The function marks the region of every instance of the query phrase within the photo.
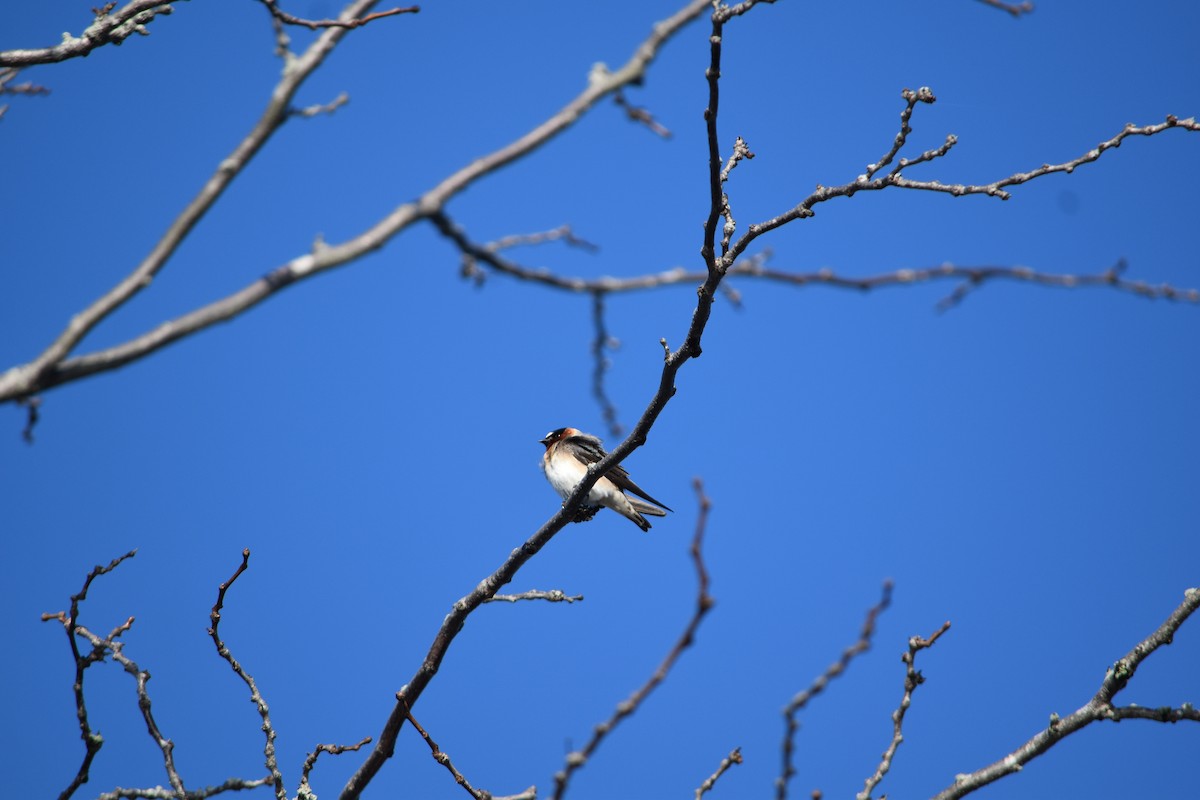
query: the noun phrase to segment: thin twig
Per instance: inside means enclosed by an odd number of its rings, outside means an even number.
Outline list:
[[[106,650],[110,651],[114,660],[122,666],[126,672],[133,676],[136,682],[137,704],[151,737],[162,752],[164,765],[172,790],[171,797],[189,797],[192,793],[187,791],[179,774],[173,758],[174,743],[163,735],[152,713],[152,703],[148,693],[147,684],[151,677],[149,672],[140,668],[137,663],[124,654],[124,643],[116,640],[116,636],[128,630],[134,620],[131,616],[124,624],[117,627],[107,639],[102,639],[81,626],[77,626],[76,633],[87,639],[93,645],[93,653],[102,653]]]
[[[50,94],[49,88],[28,81],[19,84],[13,83],[16,77],[20,73],[20,69],[15,67],[0,68],[0,95],[11,95],[42,96]]]
[[[605,375],[611,364],[604,352],[609,349],[615,349],[620,342],[608,333],[605,322],[604,292],[599,290],[592,293],[592,314],[595,333],[591,349],[593,359],[592,394],[599,404],[604,421],[613,437],[621,436],[624,429],[618,419],[618,412],[608,395],[605,386]]]
[[[233,778],[227,780],[221,784],[187,791],[185,800],[201,800],[230,791],[242,791],[255,789],[271,783],[271,776],[266,776],[259,779],[248,780]],[[110,792],[101,793],[96,800],[132,800],[136,799],[155,800],[179,800],[179,796],[171,790],[160,786],[149,788],[117,788]]]
[[[889,607],[893,588],[892,580],[883,582],[881,599],[867,612],[858,640],[844,650],[838,660],[833,663],[805,689],[794,696],[784,709],[785,733],[781,747],[782,757],[781,775],[775,780],[777,800],[786,800],[788,789],[788,783],[796,772],[793,762],[794,742],[799,726],[797,715],[811,699],[823,692],[831,681],[842,675],[852,660],[869,649],[878,617]]]
[[[273,18],[284,24],[304,27],[312,30],[332,28],[352,29],[357,28],[379,19],[406,13],[419,13],[420,6],[398,7],[387,10],[349,18],[343,17],[336,19],[313,20],[297,17],[286,12],[279,8],[276,0],[259,0],[268,10]]]
[[[18,398],[17,405],[26,407],[27,413],[27,420],[22,432],[22,439],[28,444],[32,445],[34,442],[34,430],[40,418],[40,407],[43,399],[39,396],[30,396],[32,397]]]
[[[664,139],[672,138],[672,132],[656,120],[646,108],[632,105],[626,98],[623,91],[616,91],[614,95],[614,101],[625,113],[628,118],[645,126],[655,134]]]
[[[856,796],[856,800],[870,800],[872,791],[882,780],[889,770],[896,752],[903,739],[902,727],[905,715],[911,704],[912,695],[916,688],[924,682],[924,677],[914,666],[916,653],[933,645],[950,627],[951,622],[947,621],[928,638],[910,637],[908,651],[901,657],[906,666],[903,698],[899,706],[892,714],[893,726],[893,736],[875,771],[865,782],[864,790]]]
[[[550,602],[565,602],[569,604],[584,600],[584,595],[567,595],[559,589],[545,591],[531,590],[517,594],[498,594],[486,599],[487,603],[502,601],[512,603],[525,600],[544,600]]]
[[[271,776],[277,800],[288,800],[282,775],[278,767],[274,742],[276,735],[270,716],[268,706],[258,689],[253,678],[234,657],[219,635],[219,625],[226,592],[248,567],[250,552],[248,548],[243,550],[241,563],[232,576],[218,587],[218,596],[210,614],[211,625],[208,631],[220,656],[229,663],[234,672],[240,677],[250,690],[250,699],[254,704],[262,720],[262,728],[265,739],[264,751],[265,765]]]
[[[301,108],[291,108],[288,113],[292,116],[306,118],[310,118],[324,114],[332,114],[339,108],[345,105],[349,102],[349,94],[343,91],[329,103],[323,104],[316,104]]]
[[[1118,147],[1129,136],[1152,136],[1174,129],[1200,133],[1200,126],[1194,118],[1181,119],[1169,114],[1163,123],[1140,126],[1128,124],[1118,134],[1072,160],[1053,165],[1045,164],[1034,170],[1013,174],[987,184],[949,184],[936,181],[916,181],[905,178],[898,169],[881,176],[869,170],[852,181],[838,186],[828,187],[818,185],[815,191],[791,209],[768,220],[748,226],[746,233],[721,256],[720,268],[729,269],[755,239],[765,233],[796,220],[809,218],[815,215],[813,207],[838,197],[850,197],[862,191],[881,191],[892,187],[945,193],[955,197],[980,194],[1008,200],[1011,196],[1005,187],[1016,186],[1046,175],[1061,172],[1071,173],[1079,166],[1096,161],[1104,152]],[[908,105],[914,107],[916,102],[933,103],[935,98],[926,86],[914,92],[906,88],[902,94]],[[955,140],[949,139],[943,147],[923,154],[911,163],[925,163],[947,153]],[[899,149],[894,144],[889,154],[894,156]],[[899,135],[905,136],[906,120]]]
[[[324,752],[335,756],[346,752],[357,751],[373,740],[369,736],[352,745],[318,744],[311,753],[307,755],[302,767],[301,779],[297,794],[297,800],[316,800],[316,796],[309,784],[310,775],[320,754]]]
[[[458,785],[462,786],[475,800],[498,800],[489,792],[474,788],[463,774],[454,766],[448,754],[442,751],[426,731],[409,712],[407,718],[413,727],[421,736],[430,748],[432,757],[449,771]],[[519,798],[528,798],[528,800],[536,800],[536,787],[531,787],[519,795],[513,796],[512,800]]]
[[[70,611],[65,614],[42,614],[42,620],[56,619],[63,623],[72,653],[75,669],[73,686],[77,719],[79,723],[81,738],[85,744],[85,753],[80,766],[70,784],[59,794],[59,800],[68,800],[78,788],[89,779],[90,766],[104,743],[103,737],[92,730],[89,721],[84,692],[84,670],[94,661],[100,659],[81,656],[77,642],[79,607],[86,598],[91,584],[96,578],[113,570],[124,561],[135,556],[137,551],[134,549],[104,565],[96,565],[88,574],[80,591],[71,597]]]
[[[614,713],[608,720],[596,726],[590,739],[584,747],[567,755],[565,767],[554,775],[555,787],[550,800],[560,800],[565,793],[571,778],[577,770],[586,764],[608,734],[623,720],[634,713],[650,693],[665,680],[671,669],[682,653],[694,642],[695,634],[704,617],[712,608],[715,602],[708,592],[709,578],[702,556],[702,543],[712,502],[705,494],[701,480],[697,477],[693,483],[699,507],[695,531],[690,548],[691,554],[697,575],[697,597],[695,611],[680,637],[656,670],[645,683],[625,700],[618,704]]]
[[[540,232],[509,235],[479,246],[483,252],[494,254],[520,246],[534,246],[562,240],[567,245],[591,252],[596,252],[600,249],[596,244],[577,236],[569,224],[564,224],[554,229]],[[487,274],[479,268],[478,261],[474,253],[462,248],[462,264],[460,273],[462,277],[474,280],[478,285],[482,284]],[[440,219],[435,221],[435,225],[454,225],[443,214],[439,214]]]
[[[1034,9],[1034,4],[1028,1],[1017,3],[1005,2],[1002,0],[978,0],[981,2],[992,7],[1006,12],[1010,14],[1014,17],[1019,17],[1023,14],[1031,13]]]
[[[895,157],[907,142],[907,136],[913,131],[909,124],[915,107],[917,103],[933,104],[936,99],[928,87],[923,87],[915,92],[908,89],[903,89],[902,96],[907,103],[900,116],[901,122],[900,131],[895,137],[889,151],[885,153],[883,157],[876,162],[868,165],[864,174],[867,179],[871,178],[884,167],[891,163]],[[898,172],[904,162],[902,161],[893,172]]]
[[[1200,723],[1200,715],[1191,704],[1173,708],[1113,707],[1112,699],[1129,684],[1142,662],[1162,646],[1170,644],[1179,628],[1200,606],[1200,587],[1185,590],[1183,601],[1158,628],[1110,667],[1097,692],[1086,705],[1066,717],[1051,716],[1049,725],[1007,755],[995,762],[971,773],[956,776],[954,783],[936,795],[932,800],[957,800],[1001,778],[1019,771],[1030,761],[1046,752],[1061,740],[1095,722],[1104,720],[1141,719],[1169,723],[1186,720]]]
[[[743,764],[743,759],[741,752],[741,748],[737,747],[725,758],[721,762],[717,770],[698,787],[695,791],[695,800],[700,800],[704,794],[710,791],[722,774],[735,764]]]

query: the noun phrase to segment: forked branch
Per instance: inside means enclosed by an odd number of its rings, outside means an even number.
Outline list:
[[[953,784],[935,795],[933,800],[957,800],[1001,778],[1019,771],[1032,760],[1045,753],[1064,738],[1096,722],[1107,720],[1140,719],[1165,723],[1184,721],[1200,722],[1200,712],[1189,703],[1176,708],[1169,707],[1151,708],[1138,706],[1118,707],[1112,701],[1129,683],[1142,663],[1161,647],[1170,644],[1179,628],[1200,606],[1200,588],[1192,588],[1185,591],[1183,600],[1160,626],[1109,668],[1098,690],[1087,704],[1065,717],[1052,715],[1049,725],[1007,755],[993,763],[968,774],[958,774]]]

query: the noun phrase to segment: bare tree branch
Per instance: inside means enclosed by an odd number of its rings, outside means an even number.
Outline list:
[[[597,245],[575,235],[570,225],[564,224],[555,229],[534,233],[510,235],[482,245],[473,245],[483,252],[494,254],[519,246],[539,245],[555,241],[562,241],[571,246],[592,252],[600,250]],[[478,260],[469,249],[461,249],[462,253],[462,263],[460,275],[473,281],[481,286],[487,274],[479,268]],[[465,236],[458,227],[454,225],[444,213],[435,214],[433,220],[439,228],[457,232],[457,237],[451,236],[452,240],[465,240]]]
[[[19,84],[12,83],[20,72],[20,69],[13,67],[0,68],[0,95],[21,95],[30,96],[47,95],[51,92],[47,87],[27,82]],[[4,116],[8,108],[8,104],[0,104],[0,119]]]
[[[250,555],[250,549],[243,549],[242,562],[232,576],[218,587],[218,596],[210,614],[211,625],[208,631],[220,656],[229,663],[234,672],[245,682],[250,691],[250,697],[262,719],[262,728],[265,738],[264,753],[265,765],[269,771],[277,800],[288,800],[281,773],[278,767],[274,742],[276,734],[270,718],[269,709],[253,678],[234,657],[219,635],[219,625],[226,592],[247,568]]]
[[[883,583],[881,600],[868,611],[858,640],[844,650],[839,659],[829,666],[822,675],[818,676],[809,687],[794,696],[784,709],[785,733],[782,745],[782,767],[780,776],[775,780],[777,800],[786,800],[789,782],[796,772],[793,762],[794,740],[799,727],[796,717],[811,699],[823,692],[831,681],[842,675],[852,660],[869,649],[878,617],[890,606],[893,584],[890,580]]]
[[[76,666],[75,690],[77,715],[86,746],[84,761],[72,782],[59,796],[61,800],[67,800],[88,778],[89,766],[103,744],[104,739],[90,728],[83,691],[83,670],[95,663],[102,663],[109,654],[136,680],[137,703],[149,733],[161,750],[171,788],[119,788],[99,795],[100,800],[118,800],[122,798],[151,798],[155,800],[202,800],[224,792],[252,789],[270,783],[270,776],[253,780],[230,778],[221,784],[193,790],[186,790],[174,762],[173,753],[174,743],[163,735],[152,713],[152,704],[147,689],[150,673],[142,669],[124,653],[124,643],[119,641],[119,637],[130,630],[134,622],[133,616],[118,625],[104,638],[78,623],[79,606],[86,597],[91,583],[96,577],[111,571],[123,561],[136,555],[135,549],[104,566],[97,566],[89,574],[81,591],[72,597],[71,612],[44,613],[42,621],[56,620],[62,624],[69,635]],[[84,655],[79,652],[77,639],[83,639],[91,645],[91,650]]]
[[[124,644],[115,640],[116,635],[129,629],[133,621],[131,616],[124,625],[120,626],[106,639],[102,639],[82,626],[77,626],[76,633],[92,643],[94,653],[103,654],[107,649],[112,656],[136,681],[137,704],[149,733],[162,753],[164,766],[172,789],[170,797],[185,797],[191,794],[185,788],[174,761],[173,755],[174,743],[163,735],[152,713],[152,704],[147,689],[150,673],[142,669],[123,652]]]
[[[584,595],[567,595],[559,589],[545,591],[531,590],[517,594],[498,594],[485,600],[486,603],[502,601],[512,603],[524,600],[543,600],[551,602],[565,602],[569,604],[584,600]]]
[[[28,444],[33,444],[34,440],[34,430],[40,418],[40,408],[42,400],[40,396],[32,396],[18,399],[17,404],[26,408],[27,412],[27,419],[26,424],[22,431],[22,438]]]
[[[592,314],[595,333],[591,349],[593,360],[592,393],[600,406],[603,418],[612,437],[620,437],[624,430],[618,419],[617,410],[606,392],[604,378],[611,363],[605,354],[605,350],[616,349],[620,342],[608,333],[605,322],[604,291],[597,290],[593,293]]]
[[[906,666],[903,698],[899,706],[892,714],[893,726],[893,736],[875,771],[865,782],[864,790],[856,796],[856,800],[870,800],[872,791],[882,780],[889,770],[896,751],[903,740],[902,722],[911,703],[912,695],[916,688],[924,682],[924,676],[914,668],[916,652],[930,647],[951,627],[948,620],[928,638],[910,637],[908,651],[901,657]]]
[[[536,787],[532,786],[517,795],[502,797],[495,796],[485,790],[476,789],[453,764],[448,754],[441,750],[410,712],[407,717],[412,726],[421,736],[430,748],[432,757],[449,771],[458,785],[462,786],[475,800],[536,800]]]
[[[596,726],[592,736],[584,747],[567,755],[565,768],[554,775],[555,786],[550,800],[561,800],[575,771],[585,765],[608,734],[624,719],[634,713],[649,694],[665,680],[671,669],[682,653],[692,644],[700,624],[715,602],[708,592],[709,579],[702,555],[702,547],[711,501],[705,494],[701,480],[697,477],[693,483],[699,506],[696,526],[690,549],[697,576],[697,597],[695,610],[685,629],[671,650],[648,680],[627,699],[619,703],[613,715],[606,721]]]
[[[271,776],[266,776],[260,779],[248,780],[232,778],[218,785],[187,791],[184,800],[202,800],[229,791],[241,791],[255,789],[271,783]],[[98,800],[121,800],[137,798],[145,798],[149,800],[179,800],[179,795],[163,787],[151,788],[119,788],[98,795]]]
[[[339,108],[345,105],[349,102],[349,96],[346,92],[342,92],[329,103],[323,104],[316,104],[300,108],[292,108],[288,110],[289,115],[297,117],[309,118],[323,114],[332,114]]]
[[[626,98],[623,91],[618,90],[614,95],[614,101],[626,114],[629,119],[645,126],[661,138],[666,139],[672,138],[672,132],[657,121],[646,108],[632,105]]]
[[[313,252],[295,258],[233,294],[164,323],[154,329],[114,347],[79,356],[67,356],[101,320],[145,287],[237,173],[287,117],[291,99],[301,83],[345,35],[345,27],[327,28],[286,71],[259,123],[204,187],[138,268],[99,300],[76,316],[50,347],[33,361],[0,373],[0,404],[86,376],[118,368],[194,333],[237,316],[290,285],[352,261],[385,245],[390,239],[413,224],[438,214],[448,201],[477,180],[530,153],[575,123],[600,100],[627,85],[640,81],[664,44],[711,4],[705,0],[690,0],[681,10],[655,25],[651,34],[620,69],[595,77],[586,89],[552,117],[509,144],[461,168],[412,203],[403,204],[362,233],[342,244],[317,246]],[[378,0],[353,0],[338,18],[346,20],[361,18]]]
[[[97,565],[89,572],[79,593],[72,595],[69,613],[42,614],[41,620],[57,619],[64,624],[75,666],[74,689],[76,713],[81,736],[85,744],[85,754],[76,774],[67,788],[60,793],[59,800],[68,800],[83,783],[88,781],[91,764],[104,743],[103,737],[91,729],[84,694],[84,670],[92,663],[103,658],[103,650],[99,655],[81,656],[77,642],[79,607],[86,598],[91,584],[96,578],[113,570],[123,562],[136,554],[136,548],[113,560],[107,566]],[[119,628],[110,635],[110,641],[133,624],[131,618],[124,628]]]
[[[695,800],[701,800],[702,796],[712,789],[718,779],[734,764],[742,764],[743,760],[740,747],[733,749],[726,758],[722,760],[717,770],[698,787],[695,791]]]
[[[278,5],[277,0],[258,0],[261,4],[267,8],[273,18],[284,24],[305,27],[311,30],[326,28],[335,28],[351,29],[360,27],[378,19],[406,13],[419,13],[420,6],[400,7],[347,19],[343,16],[338,19],[312,20],[300,18],[283,11]]]
[[[188,234],[265,143],[289,117],[288,111],[294,94],[346,34],[346,28],[330,28],[321,33],[304,53],[290,62],[258,122],[218,168],[198,194],[172,223],[151,252],[129,275],[86,309],[76,315],[53,343],[33,361],[0,374],[0,401],[30,395],[40,385],[48,385],[73,371],[63,362],[76,346],[106,317],[150,284]],[[143,351],[134,343],[128,343],[91,358],[92,369],[85,368],[82,374],[118,366]],[[196,324],[196,312],[166,324],[140,338],[144,348],[153,340],[160,346],[179,337],[189,324]],[[353,0],[342,12],[342,19],[358,18],[379,0]],[[230,309],[211,309],[215,314],[201,315],[208,325],[229,317]],[[72,359],[79,367],[89,359]]]
[[[956,776],[954,783],[934,796],[933,800],[957,800],[1001,778],[1019,771],[1030,761],[1046,752],[1064,738],[1095,722],[1104,720],[1141,719],[1170,723],[1184,720],[1200,722],[1200,714],[1189,704],[1176,709],[1168,708],[1114,707],[1112,699],[1127,686],[1143,661],[1161,647],[1171,643],[1177,630],[1200,606],[1200,588],[1192,588],[1185,591],[1184,599],[1158,628],[1110,667],[1097,692],[1086,705],[1064,718],[1052,715],[1049,726],[1001,759],[974,772]]]
[[[853,181],[834,187],[818,186],[815,191],[790,210],[763,222],[749,226],[747,231],[723,258],[730,265],[758,236],[793,221],[814,216],[813,206],[838,197],[851,197],[860,191],[879,191],[893,187],[946,193],[956,197],[979,194],[1008,199],[1012,196],[1004,188],[1020,185],[1043,176],[1060,172],[1070,173],[1079,166],[1096,161],[1106,151],[1118,147],[1129,136],[1152,136],[1174,129],[1200,133],[1200,126],[1193,117],[1181,120],[1169,114],[1163,123],[1140,126],[1128,124],[1116,135],[1074,159],[1054,165],[1044,164],[1036,169],[1011,175],[986,184],[948,184],[937,181],[915,181],[902,177],[901,170],[905,167],[934,160],[946,154],[957,140],[951,135],[941,148],[923,153],[911,161],[901,159],[892,171],[876,178],[880,165],[869,165],[866,172]],[[908,120],[916,103],[932,103],[936,99],[926,86],[915,92],[905,89],[902,94],[907,104],[898,138],[905,138],[909,129]],[[894,146],[884,158],[889,160],[900,149]]]
[[[1019,3],[1003,2],[1003,0],[978,0],[981,2],[992,7],[1009,13],[1014,17],[1019,17],[1023,14],[1031,13],[1034,9],[1034,4],[1028,1]]]
[[[303,764],[301,778],[297,793],[297,800],[316,800],[316,796],[309,784],[310,775],[320,754],[325,752],[335,756],[352,751],[357,751],[362,747],[369,743],[373,740],[369,736],[352,745],[318,744],[312,752],[308,754]]]
[[[174,10],[171,0],[133,0],[114,13],[115,1],[95,10],[94,22],[77,37],[64,33],[62,43],[55,46],[37,49],[17,49],[0,52],[0,67],[7,66],[21,67],[60,62],[74,57],[87,56],[92,50],[107,44],[121,45],[131,34],[148,35],[150,31],[145,27],[158,16],[171,14]]]
[[[892,286],[907,286],[935,280],[961,280],[965,284],[938,305],[943,310],[957,304],[969,290],[996,279],[1011,280],[1058,288],[1105,287],[1148,298],[1200,303],[1200,289],[1176,287],[1168,283],[1154,284],[1121,278],[1128,265],[1123,259],[1102,272],[1083,274],[1045,272],[1024,266],[983,265],[967,266],[948,263],[929,267],[904,268],[862,277],[839,274],[829,267],[813,271],[796,273],[765,267],[771,253],[768,248],[759,253],[738,259],[725,273],[727,277],[757,279],[799,286],[811,284],[866,291]],[[568,292],[616,294],[682,285],[694,285],[707,279],[707,273],[678,267],[657,272],[623,278],[604,276],[592,279],[558,275],[546,269],[527,267],[508,259],[469,239],[463,230],[443,213],[431,218],[441,233],[453,242],[474,265],[481,263],[503,274]],[[732,299],[740,303],[740,295]]]

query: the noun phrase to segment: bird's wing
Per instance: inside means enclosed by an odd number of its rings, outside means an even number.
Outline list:
[[[567,446],[569,452],[585,465],[595,464],[605,457],[606,453],[603,448],[601,440],[594,436],[586,434],[580,434],[564,439],[563,444]],[[609,470],[605,476],[614,484],[623,491],[632,493],[669,511],[672,510],[649,495],[630,479],[626,470],[622,466],[618,465]]]

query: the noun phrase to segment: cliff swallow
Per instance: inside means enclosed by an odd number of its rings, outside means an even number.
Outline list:
[[[565,500],[586,474],[589,465],[599,462],[606,454],[600,439],[569,426],[549,432],[540,442],[547,447],[542,459],[542,468],[550,484]],[[664,516],[670,509],[650,496],[630,480],[625,469],[619,465],[609,470],[591,489],[584,502],[595,510],[599,506],[610,508],[635,523],[645,532],[652,527],[643,515]],[[630,497],[627,493],[636,495],[647,502]]]

